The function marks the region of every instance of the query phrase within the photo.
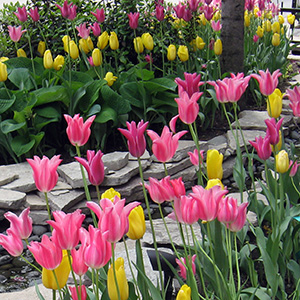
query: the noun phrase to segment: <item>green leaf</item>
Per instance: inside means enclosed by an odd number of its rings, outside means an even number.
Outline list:
[[[21,90],[26,90],[28,91],[34,88],[33,79],[28,69],[22,68],[16,68],[18,69],[13,69],[8,76],[8,79],[16,86]]]
[[[18,57],[14,57],[16,58],[11,58],[7,61],[5,62],[8,67],[8,72],[10,72],[10,70],[23,68],[27,69],[31,72],[33,72],[32,65],[32,61],[30,58]],[[36,74],[37,75],[41,77],[44,71],[44,70],[42,62],[42,58],[35,58],[33,62],[34,62],[34,66]]]
[[[115,123],[116,121],[117,123],[117,113],[113,108],[109,107],[102,107],[102,109],[100,113],[97,116],[95,120],[95,122],[101,123],[105,123],[111,120]]]
[[[13,95],[11,99],[0,99],[0,114],[1,114],[8,110],[14,103],[16,99],[17,98]]]
[[[146,81],[154,78],[154,72],[152,71],[150,71],[146,69],[142,69],[138,68],[137,70],[136,68],[136,73],[137,77],[138,77],[143,80],[147,80]]]
[[[263,288],[253,287],[249,287],[251,288],[243,289],[241,295],[243,300],[244,299],[249,299],[249,296],[252,295],[252,296],[254,295],[260,300],[271,300],[271,299],[270,295],[267,294],[267,290]],[[243,294],[247,294],[246,297],[246,298],[243,297]],[[253,299],[255,299],[254,297]]]
[[[97,300],[96,297],[96,295],[92,292],[94,291],[92,291],[88,288],[86,288],[86,290],[89,300]],[[107,299],[109,300],[109,298]]]
[[[0,123],[0,126],[1,130],[4,134],[8,134],[9,133],[20,129],[27,124],[25,123],[27,122],[23,122],[19,123],[14,120],[10,119],[8,119]]]
[[[35,113],[42,117],[50,119],[53,118],[60,119],[61,115],[61,110],[59,106],[54,104],[52,105],[48,105],[45,107],[39,107],[35,108]]]
[[[168,90],[176,91],[177,84],[172,80],[168,78],[162,77],[164,78],[156,78],[150,81],[143,82],[146,89],[151,93],[162,92]]]
[[[38,286],[36,282],[35,283],[35,290],[37,295],[40,300],[45,300],[45,299],[41,293]]]
[[[45,104],[59,101],[64,103],[66,105],[70,104],[69,103],[69,97],[66,88],[62,86],[54,86],[46,88],[41,88],[30,93],[36,96],[37,100],[37,101],[34,106],[37,106]]]
[[[143,108],[142,96],[139,91],[137,87],[140,83],[134,82],[124,83],[120,88],[120,93],[123,97],[124,99],[128,100],[130,104],[134,106],[139,108]]]
[[[12,149],[17,156],[19,157],[24,154],[28,153],[33,147],[35,143],[35,140],[33,139],[29,141],[25,137],[21,136],[17,136],[12,140],[11,145]]]

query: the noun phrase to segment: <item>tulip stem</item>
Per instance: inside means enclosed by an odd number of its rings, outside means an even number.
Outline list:
[[[36,266],[27,260],[23,255],[24,254],[21,254],[21,258],[28,264],[32,267],[36,269],[39,273],[42,273],[42,271]]]
[[[35,69],[34,65],[33,54],[32,48],[30,35],[27,29],[28,28],[25,24],[27,36],[29,46],[31,59],[33,72],[34,76],[35,79],[36,76]]]
[[[238,256],[237,238],[237,236],[236,231],[234,234],[234,238],[235,254],[236,265],[237,277],[237,289],[238,293],[240,291],[241,283],[240,272]]]
[[[52,299],[55,300],[56,300],[56,290],[52,290]]]
[[[101,198],[99,187],[97,184],[96,186],[97,198],[100,202]]]
[[[117,291],[118,296],[118,300],[121,300],[121,296],[120,292],[119,285],[117,278],[116,270],[115,265],[115,258],[114,243],[111,243],[112,257],[113,271],[114,279]]]
[[[60,286],[59,285],[58,279],[56,275],[55,270],[52,270],[54,278],[55,278],[55,282],[56,282],[60,298],[61,299],[63,299],[63,297]]]
[[[68,258],[69,263],[72,275],[76,289],[77,294],[78,298],[78,300],[81,300],[81,294],[79,290],[78,285],[75,274],[72,267],[71,255],[70,250],[67,250]]]
[[[50,221],[51,219],[51,213],[48,199],[48,195],[47,192],[44,192],[46,203],[48,213],[48,217]],[[51,230],[52,232],[52,228],[51,226]]]
[[[167,167],[165,162],[163,163],[165,174],[165,176],[168,176],[168,172]]]
[[[293,186],[295,190],[299,196],[300,198],[300,192],[296,186],[294,181],[293,177],[291,177],[291,181]]]

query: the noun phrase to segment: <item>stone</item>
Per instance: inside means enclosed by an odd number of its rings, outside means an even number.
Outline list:
[[[34,225],[33,227],[32,234],[39,236],[41,236],[48,231],[48,228],[46,226],[38,225]]]
[[[31,210],[30,215],[33,220],[33,224],[38,225],[46,225],[46,221],[49,220],[47,211],[46,210],[44,211],[32,211]]]
[[[127,165],[129,157],[129,153],[127,152],[122,152],[117,151],[103,155],[102,160],[105,166],[110,170],[116,171],[121,169]]]
[[[235,158],[233,157],[228,158],[225,162],[224,160],[222,167],[223,167],[223,177],[224,179],[229,177],[232,176],[233,172],[234,165],[235,163]]]
[[[22,192],[0,188],[0,208],[5,209],[17,210],[18,209],[25,203],[26,198],[26,194]]]
[[[140,158],[142,160],[148,160],[150,159],[150,155],[148,151],[146,149],[144,153]],[[137,158],[133,156],[129,153],[129,160],[137,160]]]
[[[266,130],[266,125],[264,120],[269,118],[267,111],[257,111],[245,110],[241,112],[240,112],[238,118],[239,116],[239,122],[242,129],[243,130]],[[232,122],[232,126],[235,130],[236,126],[236,122]]]
[[[217,136],[209,140],[207,144],[209,150],[210,149],[215,149],[219,151],[219,152],[224,154],[225,151],[228,145],[227,144],[227,138],[223,135],[219,135],[221,136]]]
[[[30,208],[31,212],[33,210],[43,210],[47,209],[46,204],[45,198],[44,194],[40,196],[39,196],[35,193],[30,193],[26,195],[26,201],[25,206]]]
[[[20,257],[15,257],[14,259],[13,257],[12,264],[16,267],[22,267],[27,265],[27,263]]]
[[[0,256],[0,266],[5,265],[12,261],[13,257],[7,254],[5,255]]]
[[[0,186],[5,185],[19,178],[19,176],[17,172],[17,168],[11,169],[13,168],[7,168],[7,166],[0,166]]]

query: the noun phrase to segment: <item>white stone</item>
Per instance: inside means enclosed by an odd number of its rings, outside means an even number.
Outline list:
[[[4,189],[0,188],[0,207],[3,209],[7,209],[16,210],[20,208],[25,202],[26,196],[26,194],[22,192]]]
[[[114,152],[103,155],[102,160],[105,166],[110,170],[116,171],[121,169],[127,165],[128,161],[129,153],[127,152],[121,152],[115,151],[117,152]]]

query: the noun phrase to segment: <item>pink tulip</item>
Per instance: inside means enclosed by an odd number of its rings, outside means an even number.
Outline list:
[[[279,69],[278,69],[271,74],[267,68],[266,72],[259,70],[259,74],[261,75],[256,74],[252,74],[251,77],[256,79],[258,81],[261,93],[266,96],[271,95],[274,91],[278,84],[278,77],[279,77],[283,74],[281,74]]]
[[[286,93],[290,101],[290,103],[289,105],[293,111],[294,116],[299,117],[300,117],[300,87],[298,86],[296,86],[292,89],[288,89],[287,88]]]
[[[104,169],[104,164],[102,160],[103,154],[100,149],[95,155],[95,151],[89,150],[87,152],[87,160],[84,159],[79,157],[75,157],[75,158],[80,164],[84,166],[88,173],[88,177],[91,184],[95,186],[99,185],[103,182],[105,174]]]
[[[177,103],[178,107],[179,117],[182,122],[186,124],[192,124],[196,119],[198,115],[199,111],[199,106],[197,102],[199,98],[203,93],[204,92],[198,92],[194,93],[191,97],[189,97],[187,92],[183,92],[179,98],[174,98]]]
[[[42,237],[42,241],[41,242],[31,241],[30,246],[28,246],[28,248],[32,253],[33,254],[35,259],[40,265],[46,269],[51,270],[53,270],[59,266],[62,260],[62,249],[53,242],[47,235],[43,235]]]
[[[186,8],[184,12],[183,19],[184,21],[189,22],[192,18],[192,11],[190,9]]]
[[[5,212],[4,216],[10,223],[10,227],[7,231],[9,234],[9,232],[13,234],[21,239],[28,239],[32,232],[32,222],[33,222],[31,217],[29,217],[30,210],[30,206],[22,211],[19,217],[18,216],[11,212]]]
[[[206,5],[204,5],[204,15],[207,20],[210,21],[213,17],[215,13],[215,11],[212,6]]]
[[[77,7],[76,5],[72,5],[69,10],[69,14],[68,18],[69,20],[73,20],[75,19],[77,15],[77,10],[76,12]]]
[[[87,298],[87,294],[85,285],[82,285],[78,287],[80,296],[80,298],[78,298],[77,289],[74,285],[74,287],[69,286],[70,292],[71,292],[71,296],[73,300],[79,300],[77,299],[86,300]]]
[[[237,232],[241,230],[244,226],[246,221],[247,210],[248,204],[246,201],[246,203],[242,203],[242,204],[238,206],[238,211],[237,218],[232,222],[227,224],[227,228],[229,228],[229,230],[233,232]]]
[[[233,102],[237,102],[245,91],[248,85],[250,78],[249,76],[244,77],[244,73],[239,73],[236,77],[232,72],[231,74],[231,78],[224,78],[223,80],[211,81],[207,81],[210,85],[214,86],[216,92],[216,96],[217,100],[221,103]]]
[[[256,43],[259,39],[259,36],[258,35],[254,35],[253,37],[253,41]]]
[[[291,161],[290,162],[290,171],[289,176],[292,177],[296,175],[298,170],[299,165],[300,167],[300,162],[299,164],[296,160],[295,162]]]
[[[105,19],[105,12],[103,8],[99,9],[97,7],[96,12],[97,13],[91,12],[92,15],[94,15],[99,23],[103,23]]]
[[[78,36],[79,36],[84,39],[87,39],[89,36],[90,32],[90,28],[88,28],[87,29],[86,24],[85,22],[83,23],[78,26],[76,26],[76,28],[78,32]]]
[[[264,11],[265,9],[265,0],[258,0],[258,4],[260,11]]]
[[[269,140],[270,144],[275,146],[276,145],[279,143],[280,139],[280,134],[279,134],[283,120],[285,119],[283,118],[282,118],[276,123],[275,117],[271,119],[266,119],[265,122],[267,126],[266,137],[267,135],[270,139]]]
[[[90,240],[85,249],[84,254],[84,258],[85,264],[89,267],[93,269],[99,269],[106,265],[110,259],[112,255],[111,248],[111,244],[104,237],[100,229],[96,228],[95,228],[91,225],[89,225],[89,240]]]
[[[155,8],[156,12],[156,17],[158,21],[163,21],[164,19],[164,7],[160,5],[156,5],[156,10]]]
[[[175,260],[178,265],[180,269],[179,274],[185,281],[187,277],[186,270],[187,272],[186,265],[187,267],[187,262],[185,257],[182,257],[179,259],[176,258]],[[191,263],[193,273],[195,276],[196,271],[196,267],[195,262],[196,258],[196,254],[195,253],[192,257],[192,259],[191,260],[189,256],[188,258],[190,265]]]
[[[86,215],[81,214],[81,210],[77,209],[75,212],[66,214],[62,211],[54,211],[53,216],[55,221],[50,220],[46,222],[54,228],[53,233],[53,237],[52,239],[61,249],[70,250],[74,248],[78,245],[79,241],[79,230]]]
[[[36,7],[31,9],[30,8],[29,14],[33,21],[35,22],[39,21],[40,17],[38,12],[38,8]]]
[[[84,258],[84,252],[86,248],[86,246],[85,245],[81,245],[77,251],[74,247],[71,251],[72,261],[72,266],[73,270],[78,276],[82,276],[83,275],[88,271],[88,267],[85,263]]]
[[[177,18],[183,18],[185,11],[186,5],[182,5],[182,3],[180,3],[173,8],[176,14]]]
[[[255,138],[255,142],[253,141],[249,141],[250,144],[255,148],[260,159],[265,160],[266,160],[271,156],[272,152],[271,146],[270,143],[270,138],[271,137],[267,136],[264,138],[263,138],[260,136]]]
[[[9,33],[9,35],[12,41],[17,42],[19,41],[23,33],[27,31],[26,30],[22,30],[22,26],[15,27],[8,25],[10,26],[7,26]]]
[[[245,0],[245,10],[248,10],[249,12],[253,10],[255,5],[255,0]]]
[[[147,54],[145,57],[145,61],[148,63],[153,63],[152,53],[149,54],[151,55]]]
[[[183,195],[180,199],[176,199],[174,202],[174,212],[169,215],[170,219],[176,220],[176,218],[178,222],[186,224],[191,225],[195,223],[199,220],[199,211],[198,200],[190,196]]]
[[[232,223],[237,218],[238,210],[237,199],[236,199],[232,197],[225,197],[220,200],[219,205],[217,217],[220,222],[225,224],[230,223]]]
[[[18,7],[18,13],[14,12],[14,13],[17,17],[19,20],[19,21],[23,22],[27,21],[28,17],[27,15],[27,11],[25,6],[21,7],[23,8]]]
[[[76,17],[76,9],[77,7],[71,2],[69,5],[67,0],[65,2],[64,0],[63,6],[61,6],[57,4],[55,4],[60,10],[63,17],[72,20]]]
[[[33,159],[27,159],[27,161],[33,170],[33,176],[37,189],[42,192],[48,192],[52,190],[55,186],[57,182],[58,178],[57,168],[62,161],[60,158],[60,155],[55,155],[57,156],[53,156],[49,161],[49,158],[45,156],[41,159],[37,156],[36,157],[35,155]]]
[[[192,152],[188,152],[188,154],[190,158],[191,163],[196,166],[199,166],[199,154],[197,149],[193,149],[195,150]],[[202,160],[203,162],[203,158],[204,150],[200,150],[201,161]]]
[[[184,184],[182,180],[182,177],[180,177],[176,179],[171,179],[170,182],[173,190],[172,194],[173,200],[180,199],[180,197],[186,194],[186,190]]]
[[[23,245],[22,241],[20,237],[15,235],[13,232],[8,232],[7,231],[8,235],[0,234],[0,245],[11,255],[15,257],[17,257],[21,255],[23,251]]]
[[[92,56],[88,57],[87,59],[91,67],[94,67],[94,64]]]
[[[210,5],[213,0],[204,0],[204,2],[208,5]]]
[[[89,28],[91,31],[91,28],[95,37],[96,37],[100,36],[101,32],[101,29],[98,23],[96,21],[92,26],[91,24]]]
[[[118,129],[127,139],[128,148],[131,155],[135,157],[140,157],[144,154],[146,147],[146,142],[145,138],[144,133],[148,124],[148,122],[144,123],[143,119],[138,124],[137,126],[134,121],[130,122],[132,123],[126,122],[128,130],[119,128]]]
[[[200,2],[200,0],[189,0],[188,3],[189,7],[192,12],[196,12],[198,9]]]
[[[66,130],[70,143],[75,146],[82,146],[86,144],[90,136],[91,132],[90,128],[93,122],[96,117],[95,115],[90,117],[84,122],[83,123],[83,118],[78,114],[76,114],[73,118],[65,113],[64,117],[68,124],[68,126]]]
[[[159,161],[164,163],[167,162],[172,159],[178,147],[178,141],[183,135],[187,133],[187,130],[181,131],[173,135],[170,131],[168,127],[169,126],[164,126],[161,136],[160,136],[155,132],[151,130],[147,130],[147,134],[148,134],[152,141],[152,149],[153,153]]]
[[[129,24],[130,28],[135,29],[138,27],[139,15],[140,15],[139,12],[136,12],[134,13],[131,12],[128,14],[127,15],[129,19]]]
[[[219,19],[216,23],[213,19],[211,22],[211,26],[214,31],[220,31],[222,28],[222,26]]]
[[[188,96],[191,97],[192,97],[193,94],[199,92],[199,86],[203,85],[205,83],[200,81],[201,79],[201,75],[196,73],[189,73],[185,72],[184,74],[185,80],[182,79],[178,77],[175,80],[175,82],[178,86],[178,93],[180,98],[183,92],[187,92]]]

